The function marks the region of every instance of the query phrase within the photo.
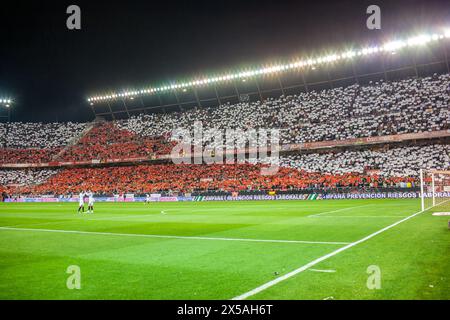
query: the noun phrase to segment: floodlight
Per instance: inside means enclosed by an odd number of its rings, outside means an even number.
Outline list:
[[[431,41],[431,37],[427,35],[418,35],[420,36],[413,37],[408,39],[407,41],[408,45],[412,46],[417,45],[423,45]]]
[[[7,107],[11,107],[9,106],[13,103],[12,99],[8,98],[1,98],[0,100],[0,104],[4,104]]]
[[[383,49],[386,51],[393,51],[397,49],[399,49],[405,46],[405,43],[402,41],[398,40],[396,41],[392,41],[385,44],[384,43]]]
[[[351,59],[356,56],[363,56],[383,52],[394,54],[400,49],[407,47],[413,47],[425,45],[432,41],[438,41],[446,38],[450,38],[450,27],[441,32],[432,34],[420,34],[403,40],[398,39],[387,42],[379,46],[361,47],[354,50],[350,50],[322,56],[314,56],[304,60],[298,59],[285,64],[275,64],[262,66],[258,69],[236,72],[238,73],[230,73],[188,81],[183,83],[174,81],[174,84],[157,87],[153,88],[134,91],[122,91],[122,93],[115,93],[104,96],[95,96],[87,99],[88,102],[98,101],[120,97],[136,96],[138,95],[149,94],[171,90],[181,89],[186,92],[185,87],[200,86],[212,83],[227,81],[237,79],[246,82],[248,77],[259,75],[264,75],[306,66],[313,67],[320,64],[329,63],[344,59]],[[4,98],[0,102],[5,103]]]

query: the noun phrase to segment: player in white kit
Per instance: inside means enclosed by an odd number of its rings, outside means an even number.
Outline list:
[[[84,198],[85,194],[82,192],[80,192],[79,197],[79,204],[78,213],[84,213]]]
[[[88,212],[86,213],[94,213],[94,195],[91,191],[87,193],[88,197]]]
[[[150,194],[146,194],[146,199],[144,204],[149,204],[151,202],[151,198]]]

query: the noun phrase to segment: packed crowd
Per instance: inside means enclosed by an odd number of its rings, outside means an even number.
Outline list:
[[[101,194],[110,194],[122,191],[140,193],[166,191],[180,191],[184,192],[214,190],[225,191],[262,190],[272,189],[283,190],[313,188],[359,187],[394,187],[402,186],[406,183],[416,183],[419,168],[450,170],[450,144],[434,144],[433,145],[415,146],[377,147],[360,150],[305,153],[299,153],[288,155],[281,155],[279,172],[272,176],[261,175],[262,164],[189,165],[161,164],[97,168],[72,168],[61,170],[0,170],[0,185],[27,185],[21,188],[19,192],[42,194],[66,194],[88,189]],[[107,144],[109,140],[105,138],[103,142]]]
[[[9,163],[7,164],[34,163],[46,163],[50,162],[57,153],[62,149],[59,148],[31,149],[29,149],[0,148],[0,164]]]
[[[41,123],[30,123],[12,122],[10,123],[0,123],[0,132],[2,135],[2,148],[9,148],[21,149],[34,148],[56,148],[67,145],[70,141],[80,135],[87,126],[87,123],[75,123],[71,122],[63,123],[51,123],[47,124]]]
[[[151,136],[169,132],[177,128],[192,128],[194,122],[199,121],[207,128],[227,129],[232,128],[277,128],[281,129],[282,143],[298,143],[315,141],[336,140],[404,133],[434,131],[449,128],[450,74],[421,78],[413,78],[390,82],[379,81],[366,86],[354,85],[343,88],[306,92],[294,95],[250,103],[227,104],[214,108],[199,108],[190,111],[140,115],[119,123],[119,126],[142,136]]]
[[[66,149],[60,157],[61,160],[68,161],[98,160],[148,157],[157,154],[162,154],[169,153],[172,146],[167,140],[162,137],[142,137],[128,130],[121,129],[111,122],[103,122],[96,125],[74,145]]]
[[[26,169],[22,170],[0,170],[0,185],[6,186],[17,185],[34,185],[43,183],[58,172],[58,170],[48,169]]]
[[[61,151],[62,147],[68,144],[73,140],[80,136],[88,124],[84,123],[51,123],[47,124],[41,123],[29,123],[13,122],[11,123],[0,123],[0,132],[1,136],[0,145],[0,164],[9,163],[44,163],[52,161],[54,157]]]
[[[298,154],[281,157],[281,165],[304,170],[308,172],[318,172],[334,174],[357,173],[363,173],[369,170],[379,170],[379,175],[392,177],[417,176],[419,169],[437,169],[446,170],[450,169],[450,144],[434,144],[423,146],[395,147],[387,150],[383,149],[377,150],[370,149],[338,152],[314,153]]]
[[[376,175],[369,175],[348,173],[344,174],[333,174],[312,173],[285,167],[280,169],[276,175],[265,176],[261,174],[261,165],[242,164],[226,165],[161,164],[159,165],[146,165],[98,168],[75,168],[63,170],[52,176],[42,184],[25,187],[15,190],[23,194],[54,194],[63,195],[74,194],[84,190],[90,190],[97,194],[110,194],[127,192],[140,194],[144,193],[165,191],[170,192],[186,192],[215,190],[220,191],[277,190],[286,190],[312,188],[365,187],[396,186],[401,182],[407,182],[414,183],[415,179],[411,177],[395,178],[386,178]]]
[[[155,154],[169,154],[175,142],[169,142],[167,138],[172,130],[178,128],[192,129],[194,122],[200,121],[205,128],[232,129],[241,129],[276,128],[281,130],[281,143],[296,143],[329,140],[340,140],[353,138],[448,129],[450,116],[450,74],[421,78],[413,78],[390,82],[381,81],[362,86],[357,84],[342,88],[305,92],[290,96],[249,103],[228,104],[213,108],[199,108],[187,111],[149,114],[134,116],[127,120],[97,124],[83,136],[84,132],[91,125],[86,123],[18,123],[0,124],[1,143],[0,156],[0,163],[46,162],[55,157],[62,148],[66,147],[60,159],[69,161],[116,158],[140,157]]]
[[[118,122],[99,122],[95,124],[59,123],[18,123],[0,124],[0,163],[37,163],[57,160],[72,161],[99,160],[144,157],[149,158],[156,155],[169,154],[176,142],[170,140],[169,133],[176,128],[191,129],[195,121],[201,121],[204,128],[235,129],[280,128],[282,143],[296,143],[329,140],[338,140],[362,137],[449,129],[450,109],[450,74],[437,76],[388,82],[379,81],[365,86],[356,85],[320,91],[314,91],[251,103],[228,104],[213,108],[200,108],[188,111],[140,115]],[[181,165],[167,164],[96,168],[73,168],[61,170],[0,170],[0,186],[21,185],[20,192],[42,194],[67,194],[89,189],[96,193],[135,192],[219,190],[226,191],[273,189],[285,190],[303,188],[330,188],[350,186],[361,187],[396,186],[400,183],[415,183],[419,168],[449,169],[450,145],[435,144],[426,146],[408,146],[335,152],[300,153],[293,155],[282,155],[280,171],[274,176],[264,176],[260,174],[261,164],[220,165]]]
[[[57,160],[60,161],[74,161],[101,160],[123,158],[147,157],[152,155],[169,154],[175,143],[161,136],[153,137],[141,137],[132,132],[118,128],[113,122],[102,122],[95,125],[84,135],[79,137],[79,141],[75,141],[76,136],[72,137],[73,145],[69,145],[65,147],[27,148],[0,148],[0,164],[42,163],[46,163]]]

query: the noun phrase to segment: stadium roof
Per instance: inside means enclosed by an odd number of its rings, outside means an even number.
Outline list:
[[[92,105],[97,102],[110,101],[127,98],[133,99],[135,97],[140,96],[157,94],[172,91],[180,91],[185,92],[187,88],[200,87],[237,80],[244,81],[248,78],[257,76],[274,74],[299,69],[309,68],[313,69],[320,65],[335,64],[340,61],[351,60],[355,57],[382,54],[390,54],[410,48],[415,48],[442,41],[450,38],[450,28],[448,29],[443,29],[435,33],[424,33],[412,36],[408,38],[393,38],[389,41],[378,45],[367,46],[363,46],[353,49],[331,51],[325,55],[312,55],[308,57],[302,57],[283,63],[275,63],[268,65],[262,65],[256,68],[249,68],[243,69],[238,72],[228,72],[207,76],[193,78],[187,81],[175,81],[158,86],[152,86],[134,90],[122,90],[91,96],[86,100]]]

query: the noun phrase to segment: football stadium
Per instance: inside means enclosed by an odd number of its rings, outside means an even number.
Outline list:
[[[33,121],[14,116],[21,99],[0,89],[0,205],[0,300],[107,300],[449,300],[450,288],[450,25],[413,30],[390,30],[389,36],[328,47],[326,43],[304,55],[282,57],[273,61],[214,69],[214,64],[187,76],[140,85],[140,80],[126,88],[88,89],[77,109],[90,120],[61,120]]]

